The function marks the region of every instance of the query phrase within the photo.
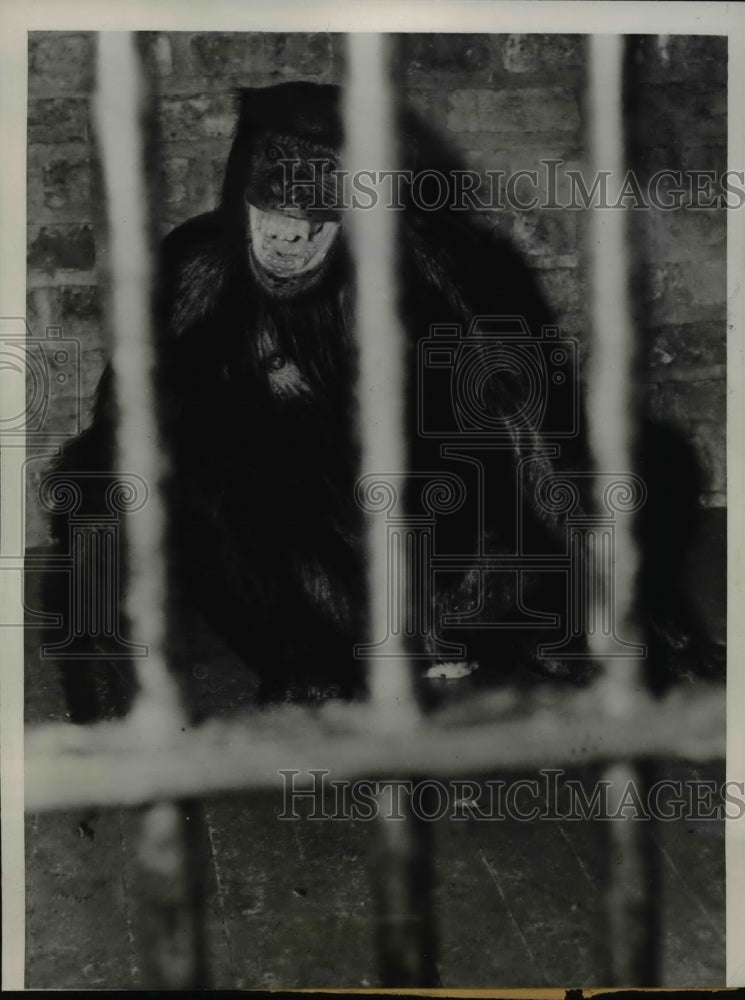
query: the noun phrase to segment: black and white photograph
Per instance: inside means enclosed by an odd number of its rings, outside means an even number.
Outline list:
[[[742,916],[745,762],[735,700],[744,694],[733,651],[742,651],[741,454],[745,185],[743,15],[729,4],[422,3],[347,6],[132,3],[97,10],[4,3],[2,130],[9,151],[4,172],[1,328],[3,833],[4,989],[60,990],[524,989],[695,988],[745,984],[733,929]]]

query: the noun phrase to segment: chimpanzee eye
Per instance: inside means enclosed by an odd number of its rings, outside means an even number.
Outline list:
[[[267,145],[266,154],[269,159],[275,161],[284,158],[284,152],[280,146],[275,143],[271,143]]]

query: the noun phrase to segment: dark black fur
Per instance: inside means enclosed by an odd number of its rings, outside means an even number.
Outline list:
[[[319,277],[306,288],[275,289],[258,280],[248,261],[246,230],[246,197],[265,204],[279,193],[272,183],[267,143],[277,141],[284,155],[331,155],[339,149],[338,90],[306,83],[241,92],[239,120],[219,209],[179,226],[163,243],[156,309],[158,336],[158,388],[171,473],[168,481],[173,629],[196,608],[214,630],[260,678],[262,699],[335,692],[349,697],[365,687],[351,645],[365,639],[361,516],[352,498],[359,465],[354,402],[356,363],[353,332],[354,275],[343,241],[335,247]],[[531,275],[509,247],[477,227],[461,213],[421,211],[411,206],[400,218],[400,310],[407,338],[409,372],[410,468],[464,474],[464,466],[441,459],[438,447],[415,434],[415,348],[434,322],[468,325],[475,314],[523,315],[535,338],[551,317]],[[468,634],[469,657],[505,673],[530,668],[584,677],[585,670],[536,659],[536,642],[553,636],[513,629]],[[505,486],[490,508],[485,528],[487,551],[509,551],[513,546],[515,470],[519,458],[538,454],[544,442],[540,426],[532,436],[515,437],[513,450],[492,456],[492,475]],[[61,470],[111,469],[115,424],[109,371],[102,380],[93,427],[64,452]],[[561,552],[564,527],[529,501],[523,509],[526,535],[533,552]],[[408,165],[447,168],[447,161],[414,121],[404,122]],[[466,510],[439,529],[438,542],[445,551],[474,551],[473,505]],[[565,599],[558,575],[552,573],[523,595],[534,607],[557,611]],[[472,580],[443,580],[436,601],[438,608],[468,607],[477,598]],[[517,598],[509,578],[493,577],[486,598],[503,618],[513,613]],[[299,390],[285,397],[271,390],[271,372],[293,364],[304,380]],[[89,717],[90,698],[75,693],[81,674],[73,663],[66,668],[73,718]],[[509,412],[512,395],[521,391],[505,377],[491,388],[494,412]],[[586,462],[581,439],[563,449],[562,464],[576,468]],[[545,456],[532,463],[534,480],[552,469]]]

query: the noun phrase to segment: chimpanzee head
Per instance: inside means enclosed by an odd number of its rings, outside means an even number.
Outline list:
[[[334,173],[338,168],[342,135],[339,109],[340,93],[336,86],[305,83],[288,83],[265,88],[249,88],[238,91],[239,118],[227,168],[221,207],[234,227],[240,220],[241,233],[252,273],[263,288],[272,295],[286,299],[318,285],[330,267],[339,247],[341,226],[339,208],[334,196]]]

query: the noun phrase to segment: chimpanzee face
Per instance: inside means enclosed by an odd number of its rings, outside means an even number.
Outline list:
[[[333,173],[337,164],[335,151],[305,139],[261,132],[257,134],[249,165],[245,196],[248,219],[249,260],[253,271],[262,286],[275,295],[287,298],[315,285],[326,271],[339,238],[341,225],[338,207],[334,202]]]

